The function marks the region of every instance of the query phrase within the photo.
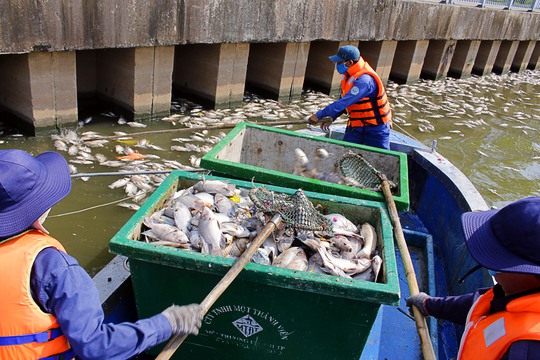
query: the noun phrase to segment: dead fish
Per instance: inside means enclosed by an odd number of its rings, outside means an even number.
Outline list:
[[[302,248],[298,247],[291,247],[283,252],[278,256],[273,261],[272,265],[290,269],[295,270],[305,271],[307,269],[308,265],[307,257],[305,252]]]
[[[235,193],[236,185],[227,183],[223,181],[217,180],[204,180],[204,179],[193,185],[193,189],[200,192],[205,192],[213,194],[220,193],[228,197],[232,197]]]
[[[324,215],[326,218],[332,221],[333,227],[335,229],[337,228],[349,231],[356,233],[358,230],[356,226],[342,214],[338,214],[334,213],[332,214]]]
[[[222,233],[232,235],[237,238],[245,238],[249,237],[250,233],[251,232],[247,229],[235,223],[231,222],[222,222],[220,228]]]
[[[158,240],[180,243],[188,243],[189,240],[185,233],[184,233],[177,228],[166,224],[160,224],[153,222],[148,217],[144,219],[144,224],[152,230]]]
[[[338,249],[341,256],[346,259],[352,259],[354,255],[353,250],[353,246],[351,242],[346,237],[338,235],[328,240],[331,244],[332,245]]]
[[[372,268],[375,276],[373,281],[377,281],[378,275],[382,267],[383,260],[382,259],[379,255],[375,255],[372,260]]]
[[[317,160],[318,159],[323,159],[328,158],[330,154],[326,149],[322,148],[317,148],[315,152]]]
[[[370,259],[373,252],[375,251],[377,243],[377,235],[375,231],[375,228],[368,223],[364,223],[361,227],[361,235],[364,241],[364,246],[361,251],[357,253],[357,257]]]
[[[140,207],[140,206],[136,204],[130,203],[121,202],[116,205],[122,207],[129,209],[130,210],[137,211]]]
[[[319,253],[320,253],[326,268],[331,269],[341,276],[350,278],[351,276],[364,271],[371,265],[371,260],[363,258],[353,259],[341,259],[334,256],[328,251],[324,249],[319,248]]]
[[[249,244],[249,240],[245,238],[239,238],[234,241],[223,249],[223,255],[227,257],[231,257],[236,258],[242,255],[247,247],[248,242]]]
[[[294,233],[291,231],[287,231],[284,229],[280,230],[279,230],[274,240],[279,251],[279,252],[283,252],[291,247],[291,246],[294,241]]]
[[[126,186],[130,180],[129,178],[124,178],[117,180],[111,184],[108,187],[112,189]]]
[[[295,169],[293,174],[307,177],[312,178],[316,178],[317,174],[317,170],[313,166],[302,149],[296,147],[295,152],[295,160],[296,158]]]
[[[199,232],[202,239],[202,252],[208,254],[219,256],[223,256],[221,248],[221,243],[222,235],[219,224],[212,211],[208,208],[204,207],[198,222]]]
[[[201,202],[207,206],[211,207],[214,206],[215,202],[215,199],[213,195],[206,192],[200,192],[193,195],[195,196],[201,200]]]
[[[326,274],[327,273],[324,269],[324,265],[321,257],[319,253],[317,252],[312,255],[308,260],[308,268],[305,270],[312,273],[322,274]]]
[[[133,121],[131,122],[130,122],[125,123],[131,127],[136,127],[140,128],[145,127],[148,125],[137,122],[133,122]]]
[[[188,207],[181,202],[180,201],[176,201],[173,206],[173,210],[174,220],[176,227],[186,234],[189,238],[190,234],[190,223],[192,215]]]
[[[225,214],[228,216],[234,216],[236,212],[236,204],[232,202],[229,198],[224,195],[220,193],[217,193],[214,198],[215,204],[215,206],[218,212]]]

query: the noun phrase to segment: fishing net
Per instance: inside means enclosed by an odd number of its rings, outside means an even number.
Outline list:
[[[376,190],[381,190],[381,172],[372,166],[362,155],[350,151],[343,155],[339,162],[340,169],[344,177],[353,181],[356,186],[367,189]],[[391,189],[396,188],[396,184],[388,180]]]
[[[267,189],[263,186],[252,189],[249,193],[250,198],[258,209],[264,212],[275,213],[279,213],[286,227],[291,228],[323,232],[327,235],[333,236],[332,222],[317,210],[301,189],[299,189],[292,195],[274,192]]]

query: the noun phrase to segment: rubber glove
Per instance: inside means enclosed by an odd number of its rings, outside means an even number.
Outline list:
[[[425,306],[425,301],[431,297],[427,294],[423,292],[419,292],[419,293],[406,299],[406,304],[410,309],[412,315],[412,310],[411,306],[413,305],[417,307],[420,311],[426,317],[430,315],[427,310]]]
[[[173,335],[179,335],[181,336],[190,334],[197,335],[202,324],[203,311],[199,304],[192,304],[183,306],[173,305],[163,311],[162,313],[168,320],[171,325]]]

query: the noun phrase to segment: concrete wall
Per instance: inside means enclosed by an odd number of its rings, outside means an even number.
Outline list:
[[[540,13],[535,13],[394,0],[283,0],[276,1],[258,0],[161,0],[157,1],[137,0],[37,0],[33,1],[13,0],[0,1],[0,54],[25,53],[38,50],[55,51],[110,48],[124,48],[201,43],[308,42],[319,39],[342,41],[353,41],[447,39],[460,40],[538,40],[540,36]]]

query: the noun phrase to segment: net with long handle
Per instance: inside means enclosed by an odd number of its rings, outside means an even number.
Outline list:
[[[282,193],[277,193],[267,189],[263,185],[250,190],[249,196],[258,210],[269,213],[279,213],[286,227],[302,230],[317,231],[330,236],[333,236],[332,221],[319,212],[305,194],[303,190],[299,189],[293,194],[289,195]]]
[[[381,189],[381,172],[371,165],[362,155],[350,151],[345,154],[342,157],[339,161],[340,170],[344,177],[350,179],[356,183],[358,187],[380,191]],[[389,181],[391,189],[398,187],[393,182]]]

